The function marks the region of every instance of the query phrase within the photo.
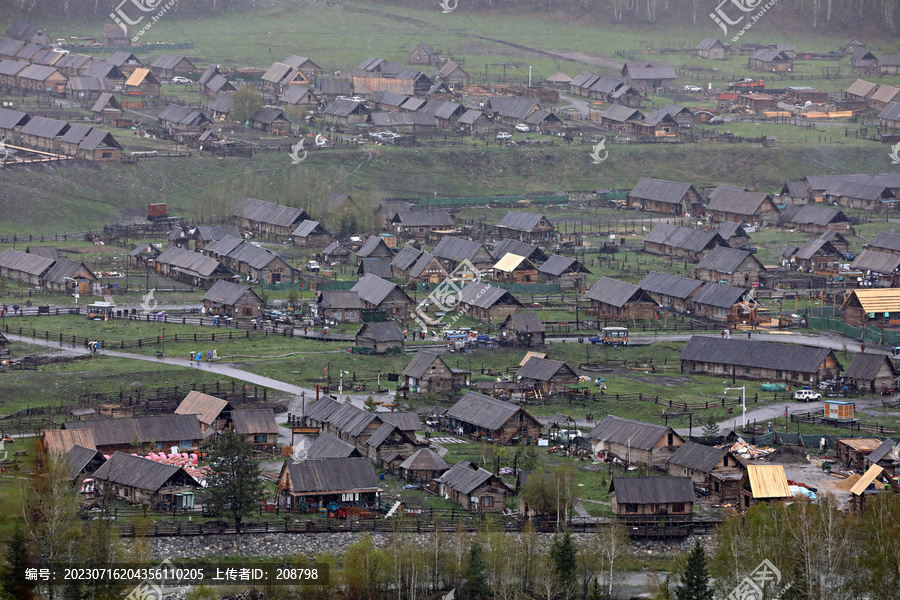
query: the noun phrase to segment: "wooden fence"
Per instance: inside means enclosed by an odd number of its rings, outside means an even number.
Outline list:
[[[825,425],[837,428],[874,433],[884,436],[893,436],[900,435],[900,429],[893,428],[889,428],[879,425],[867,425],[858,420],[842,421],[824,418],[822,411],[811,411],[804,413],[795,413],[790,415],[790,421],[793,422]]]

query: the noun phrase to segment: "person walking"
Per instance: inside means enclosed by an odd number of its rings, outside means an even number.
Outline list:
[[[749,329],[747,332],[747,337],[749,341],[751,338],[751,332]]]
[[[216,349],[213,349],[212,353],[212,357],[215,362],[218,358],[217,351]]]
[[[195,359],[198,366],[200,365],[202,355],[202,351],[198,351],[197,353],[196,351]]]
[[[195,352],[193,351],[190,352],[190,357],[189,361],[192,363],[193,363],[195,355]]]
[[[208,353],[208,361],[211,362],[213,361],[213,350],[209,350]]]

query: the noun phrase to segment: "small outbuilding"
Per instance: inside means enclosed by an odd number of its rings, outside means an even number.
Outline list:
[[[393,351],[397,347],[401,352],[404,347],[404,336],[395,321],[386,321],[384,322],[377,322],[365,323],[356,334],[355,343],[357,347],[367,348],[376,354],[381,354]]]
[[[435,452],[427,448],[418,450],[403,461],[399,466],[400,474],[402,478],[408,481],[425,483],[441,477],[450,467],[448,463],[440,456]]]

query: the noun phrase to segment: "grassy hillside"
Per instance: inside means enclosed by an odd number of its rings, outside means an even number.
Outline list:
[[[367,157],[362,149],[314,153],[301,165],[292,165],[287,155],[262,154],[250,159],[199,158],[146,160],[137,165],[101,166],[88,164],[0,171],[0,215],[0,234],[79,231],[145,215],[148,202],[168,202],[170,214],[207,218],[224,213],[242,195],[304,207],[333,227],[337,224],[323,201],[330,190],[353,194],[358,204],[348,210],[372,218],[366,207],[383,197],[514,194],[545,191],[586,190],[604,187],[629,188],[643,175],[689,181],[701,186],[729,183],[777,192],[784,181],[810,174],[883,171],[890,167],[886,148],[879,145],[843,146],[837,143],[819,144],[813,138],[807,146],[800,140],[771,149],[749,144],[640,145],[611,146],[609,159],[600,165],[591,164],[589,144],[535,148],[375,148],[373,159],[350,174]]]

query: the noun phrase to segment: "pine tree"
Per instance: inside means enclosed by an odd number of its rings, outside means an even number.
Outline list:
[[[2,597],[11,600],[29,600],[34,597],[33,583],[25,579],[25,568],[33,562],[29,548],[27,535],[21,523],[17,523],[6,548],[5,564],[0,569],[0,581],[2,581]]]
[[[265,489],[259,477],[259,465],[252,460],[252,445],[241,436],[231,431],[226,431],[210,450],[210,462],[213,471],[207,476],[206,507],[215,516],[230,516],[235,522],[239,532],[243,518],[256,512]]]
[[[489,596],[489,587],[487,582],[486,569],[486,563],[483,549],[478,541],[473,541],[469,549],[468,558],[465,574],[464,593],[464,597],[468,600],[480,600]]]
[[[684,571],[681,576],[681,582],[675,590],[675,600],[713,600],[713,593],[710,587],[705,553],[698,539],[688,556]]]

